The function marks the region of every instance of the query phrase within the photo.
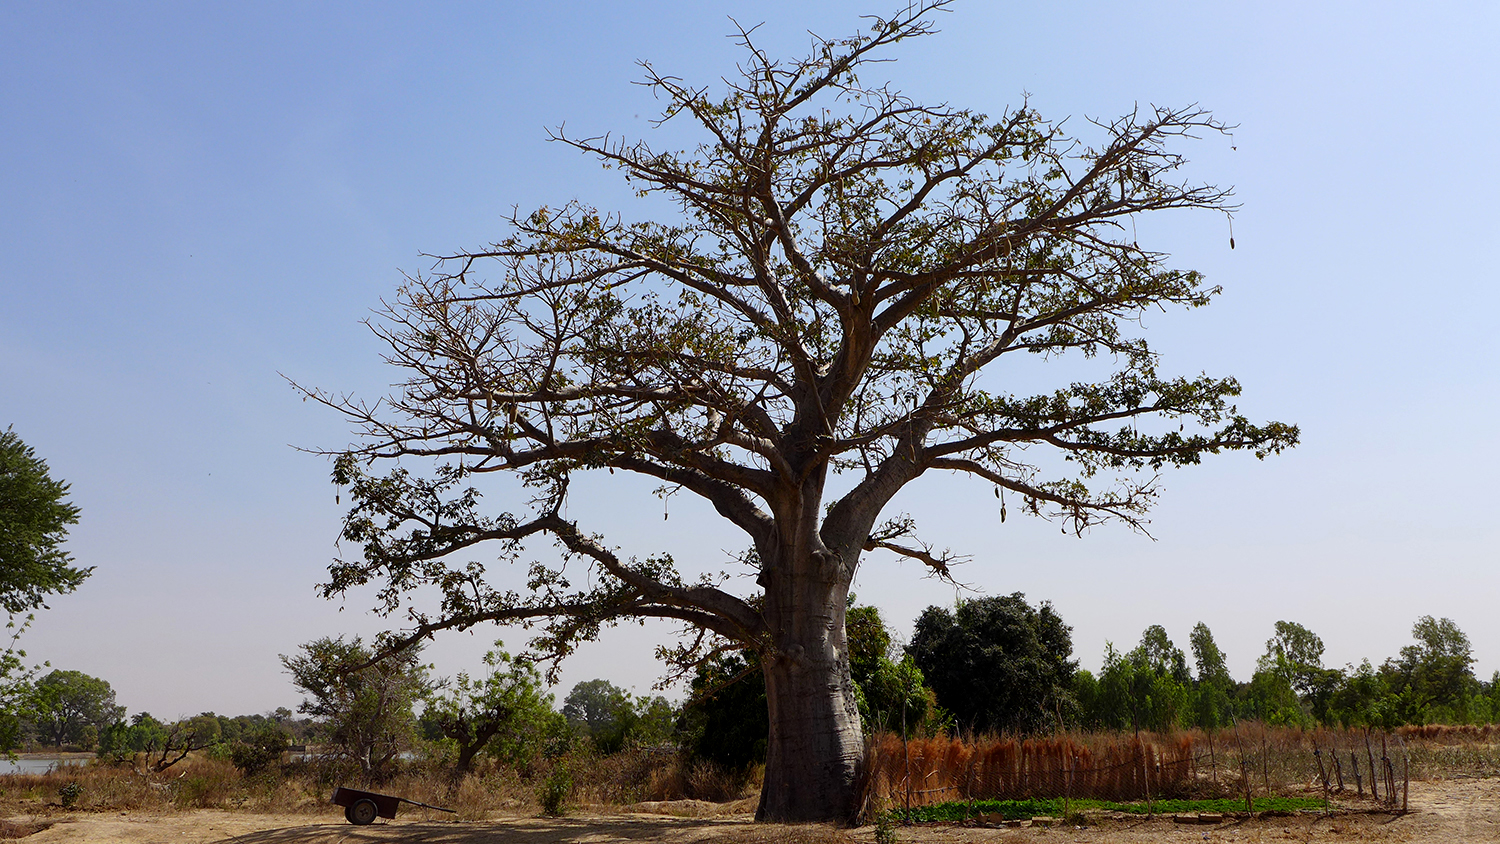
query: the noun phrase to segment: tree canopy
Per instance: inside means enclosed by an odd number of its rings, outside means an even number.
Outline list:
[[[852,816],[864,752],[843,627],[847,589],[868,551],[913,557],[944,577],[956,558],[917,538],[912,519],[884,511],[902,487],[931,471],[961,473],[1017,497],[1026,511],[1080,532],[1107,518],[1140,527],[1158,490],[1157,471],[1232,449],[1267,456],[1296,443],[1296,427],[1253,423],[1235,410],[1235,378],[1168,374],[1137,329],[1142,313],[1207,305],[1219,290],[1134,239],[1134,218],[1181,208],[1229,212],[1228,191],[1182,178],[1178,142],[1225,128],[1202,108],[1149,107],[1093,124],[1078,138],[1025,103],[995,115],[918,102],[868,77],[890,46],[927,33],[946,0],[910,5],[847,39],[814,38],[810,55],[790,62],[768,56],[742,28],[740,75],[702,88],[643,64],[646,84],[665,104],[661,122],[690,124],[703,141],[688,150],[659,149],[644,140],[554,132],[553,139],[598,159],[643,195],[671,203],[676,213],[654,221],[576,201],[511,214],[506,235],[488,246],[440,255],[432,271],[410,275],[372,326],[405,379],[380,403],[309,391],[353,420],[360,437],[335,463],[334,479],[354,500],[342,532],[363,554],[333,563],[326,595],[377,583],[384,611],[406,613],[413,623],[391,646],[488,621],[536,624],[535,649],[556,658],[620,619],[671,618],[708,633],[669,653],[685,666],[729,644],[759,653],[771,713],[762,819],[819,820]],[[565,503],[577,472],[631,472],[700,497],[748,539],[753,595],[680,574],[673,559],[649,549],[626,553],[568,518]],[[1025,356],[1082,356],[1111,364],[1109,374],[1030,393],[992,371]],[[488,510],[472,477],[496,472],[516,474],[532,491],[531,509]],[[522,568],[524,584],[491,573],[496,561]],[[538,538],[561,546],[562,562],[536,551]],[[592,568],[585,579],[565,573],[569,558]],[[400,458],[401,466],[381,475],[370,464]],[[425,588],[440,593],[436,602],[411,598]]]
[[[13,614],[41,607],[47,595],[72,592],[94,569],[75,567],[71,556],[61,547],[69,526],[78,523],[79,509],[67,500],[68,484],[51,477],[46,463],[9,428],[0,433],[0,608]]]
[[[56,748],[69,743],[92,746],[99,732],[122,718],[126,709],[116,704],[115,692],[107,681],[73,670],[53,670],[36,681],[32,693],[30,716],[37,732]]]
[[[938,606],[928,607],[917,620],[908,651],[936,693],[938,702],[952,713],[961,729],[976,733],[994,731],[1034,732],[1056,726],[1063,711],[1073,709],[1071,689],[1073,671],[1071,630],[1046,601],[1034,609],[1021,593],[962,601],[953,612]]]
[[[412,707],[430,690],[425,667],[419,661],[417,647],[394,654],[379,655],[357,637],[347,641],[342,636],[335,638],[324,637],[302,645],[298,654],[280,656],[296,687],[306,695],[298,710],[318,720],[330,744],[341,754],[357,763],[365,776],[381,775],[410,744],[415,732],[416,717]]]
[[[484,662],[489,671],[484,677],[473,678],[466,672],[461,672],[450,682],[439,683],[440,691],[429,700],[422,717],[422,724],[453,743],[455,751],[455,773],[460,775],[468,771],[476,754],[488,746],[501,758],[524,764],[557,728],[558,717],[552,708],[553,697],[545,692],[541,676],[532,665],[512,659],[497,640],[496,648],[486,653]]]

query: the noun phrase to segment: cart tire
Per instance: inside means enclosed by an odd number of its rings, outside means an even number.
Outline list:
[[[346,819],[353,825],[369,825],[378,817],[378,807],[374,802],[368,799],[360,799],[348,807],[345,812]]]

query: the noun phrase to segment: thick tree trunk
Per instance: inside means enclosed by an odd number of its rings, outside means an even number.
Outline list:
[[[761,821],[784,822],[851,821],[858,812],[864,755],[862,731],[850,676],[844,624],[847,583],[797,581],[785,595],[768,589],[767,615],[772,624],[777,652],[763,660],[770,724],[765,779],[756,818]]]

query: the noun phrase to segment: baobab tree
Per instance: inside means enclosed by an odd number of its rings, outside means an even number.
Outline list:
[[[360,437],[335,460],[335,479],[355,501],[342,531],[363,553],[333,564],[325,595],[378,584],[384,612],[406,611],[411,623],[387,642],[391,648],[489,621],[532,624],[534,653],[557,658],[617,620],[672,618],[698,631],[670,654],[684,664],[727,646],[755,651],[765,678],[771,727],[759,818],[782,821],[845,819],[855,813],[863,747],[846,650],[845,599],[863,554],[880,548],[916,559],[945,577],[953,559],[916,538],[910,518],[882,514],[899,490],[932,470],[962,473],[1076,532],[1109,519],[1140,527],[1156,492],[1157,471],[1231,449],[1266,455],[1296,444],[1295,426],[1250,423],[1231,404],[1240,389],[1234,378],[1166,376],[1136,327],[1143,311],[1207,305],[1219,290],[1131,239],[1133,217],[1173,209],[1232,210],[1227,190],[1180,180],[1178,142],[1225,128],[1200,108],[1141,108],[1115,121],[1089,124],[1097,143],[1075,138],[1025,104],[995,117],[916,101],[863,77],[884,49],[932,31],[931,19],[949,0],[914,5],[845,40],[814,39],[810,56],[793,62],[771,59],[742,28],[740,76],[702,89],[643,64],[646,84],[667,104],[660,120],[691,123],[704,139],[694,149],[658,151],[645,141],[555,133],[553,139],[597,158],[643,194],[675,202],[672,219],[640,220],[578,202],[512,214],[504,238],[481,249],[436,256],[432,270],[410,276],[371,326],[406,379],[382,402],[311,392],[353,418]],[[668,555],[623,553],[564,514],[573,475],[602,470],[643,475],[701,497],[747,537],[755,586],[738,595],[720,582],[685,580]],[[1029,353],[1050,359],[1081,354],[1114,364],[1106,378],[1019,396],[987,368]],[[513,472],[535,495],[511,514],[486,510],[471,476]],[[537,547],[550,541],[594,571],[589,587],[576,587]],[[1066,458],[1061,475],[1034,458],[1050,448]],[[504,566],[525,569],[526,589],[505,587]],[[412,603],[422,590],[440,592],[441,602]],[[403,466],[381,476],[373,467],[398,458]],[[417,457],[433,467],[426,475],[405,469]]]

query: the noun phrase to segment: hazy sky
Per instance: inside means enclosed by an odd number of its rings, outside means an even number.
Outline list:
[[[317,636],[380,631],[368,593],[329,603],[313,594],[333,554],[340,517],[326,459],[293,449],[342,447],[350,431],[336,414],[300,399],[284,379],[375,399],[396,376],[361,322],[429,252],[475,247],[503,235],[502,214],[576,198],[635,214],[617,174],[544,139],[547,127],[645,137],[666,146],[698,139],[649,126],[660,105],[637,82],[640,59],[698,85],[734,71],[731,16],[776,55],[801,56],[808,34],[844,36],[885,4],[821,2],[413,4],[0,3],[0,416],[68,482],[83,515],[67,547],[96,573],[77,594],[56,598],[24,640],[33,657],[109,679],[125,707],[158,715],[257,713],[298,700],[276,657]],[[1183,647],[1195,622],[1209,623],[1238,678],[1247,679],[1276,619],[1301,621],[1324,638],[1329,666],[1395,655],[1420,615],[1450,616],[1472,637],[1480,676],[1500,668],[1500,531],[1496,521],[1497,290],[1495,269],[1500,7],[1490,3],[967,3],[938,17],[941,34],[901,45],[880,73],[917,99],[996,113],[1023,100],[1078,131],[1143,104],[1203,104],[1237,130],[1185,146],[1194,179],[1236,187],[1235,242],[1222,215],[1182,213],[1142,222],[1138,239],[1225,288],[1212,308],[1146,320],[1166,373],[1237,375],[1247,416],[1300,423],[1304,444],[1267,462],[1232,454],[1166,476],[1150,539],[1112,525],[1074,539],[1047,523],[1013,517],[1001,526],[989,486],[927,476],[895,502],[918,518],[923,538],[974,558],[958,575],[980,592],[1050,600],[1074,630],[1075,655],[1097,668],[1107,639],[1127,648],[1157,622]],[[648,483],[580,488],[569,514],[632,554],[665,550],[712,569],[746,542],[680,494],[666,522]],[[650,647],[668,627],[619,629],[566,664],[559,692],[596,676],[645,692],[659,672]],[[954,601],[954,590],[891,558],[871,556],[855,588],[904,634],[925,605]],[[493,629],[443,638],[428,651],[441,675],[470,667],[493,638],[523,634]]]

